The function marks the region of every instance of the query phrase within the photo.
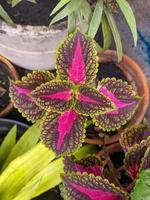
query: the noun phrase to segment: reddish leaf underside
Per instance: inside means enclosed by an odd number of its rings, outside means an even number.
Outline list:
[[[86,121],[85,117],[82,116],[78,114],[73,110],[72,109],[70,110],[65,112],[61,114],[55,113],[50,112],[46,115],[42,125],[41,134],[42,132],[42,138],[45,144],[50,147],[54,151],[55,151],[57,155],[62,154],[69,154],[74,153],[75,150],[81,145],[83,141],[85,136],[84,135],[85,129],[84,131],[85,125],[85,121]]]
[[[127,199],[127,197],[125,193],[118,188],[108,182],[107,180],[97,176],[96,178],[93,174],[88,175],[87,173],[82,174],[78,173],[73,173],[71,174],[65,175],[62,177],[63,179],[65,195],[66,198],[64,199],[71,200],[77,200],[81,199],[92,200],[123,200]]]
[[[90,156],[81,160],[76,160],[75,158],[69,157],[65,157],[64,162],[64,169],[65,173],[78,172],[82,173],[87,172],[89,174],[91,173],[95,175],[96,176],[102,176],[103,174],[103,169],[102,164],[99,159],[93,156]]]
[[[72,104],[73,101],[72,96],[73,92],[72,88],[72,84],[66,81],[51,81],[51,82],[44,84],[43,84],[31,93],[32,98],[35,100],[37,105],[44,109],[48,111],[58,112],[62,112],[70,108]]]
[[[148,147],[148,143],[147,141],[143,141],[139,144],[134,145],[131,149],[130,147],[130,149],[125,155],[125,159],[124,161],[125,167],[128,172],[131,176],[133,180],[136,178],[139,172],[140,166],[141,168],[142,158],[143,158],[146,151]]]
[[[92,82],[93,80],[96,76],[98,64],[98,59],[97,55],[95,42],[92,39],[78,31],[76,31],[76,32],[70,35],[61,45],[58,49],[57,55],[56,58],[56,67],[59,75],[61,79],[69,80],[76,84],[79,84],[87,82]]]
[[[90,86],[85,85],[81,85],[83,86],[80,86],[78,93],[76,97],[76,107],[77,111],[81,113],[82,114],[89,115],[93,115],[101,114],[114,110],[114,104],[106,97],[94,88]]]
[[[130,85],[127,84],[127,82],[123,82],[122,80],[117,80],[114,78],[106,78],[101,81],[98,87],[99,91],[104,95],[106,96],[115,104],[116,108],[115,110],[108,112],[102,115],[99,115],[94,118],[95,121],[97,126],[98,126],[105,131],[109,131],[113,130],[118,129],[123,125],[127,123],[127,122],[133,115],[138,106],[139,102],[139,98],[136,94],[135,92]]]
[[[139,125],[134,125],[131,127],[126,129],[122,132],[120,140],[120,144],[121,144],[124,150],[125,151],[126,151],[134,145],[136,144],[140,144],[142,140],[146,140],[149,135],[150,135],[150,131],[147,125],[143,124]]]
[[[37,106],[31,97],[30,94],[37,86],[41,85],[41,83],[45,83],[52,80],[53,79],[53,75],[48,71],[33,71],[33,72],[28,74],[25,78],[24,76],[21,81],[15,81],[17,82],[11,81],[10,82],[10,95],[11,99],[14,104],[15,107],[21,112],[23,116],[27,118],[28,120],[35,121],[43,116],[44,112],[39,106]]]

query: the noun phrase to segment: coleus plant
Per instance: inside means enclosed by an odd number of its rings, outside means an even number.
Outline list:
[[[124,166],[133,182],[129,183],[129,187],[125,187],[120,183],[118,178],[117,186],[113,181],[115,179],[108,177],[107,173],[112,173],[112,168],[106,173],[107,158],[105,156],[105,160],[101,160],[93,156],[89,156],[80,160],[75,159],[75,157],[64,157],[64,173],[62,176],[63,185],[60,187],[62,192],[62,196],[67,200],[76,200],[80,199],[97,200],[124,200],[129,199],[130,195],[127,191],[131,191],[133,188],[138,177],[140,172],[147,169],[150,169],[150,128],[145,124],[137,125],[130,128],[125,129],[121,136],[120,142],[125,152]],[[137,194],[133,193],[132,192],[132,196]],[[111,174],[114,176],[116,174]]]
[[[41,126],[41,137],[45,144],[56,152],[57,155],[61,154],[66,155],[74,153],[82,144],[84,142],[85,136],[87,118],[91,117],[94,124],[105,131],[110,131],[118,129],[123,125],[131,118],[139,104],[140,98],[129,84],[121,80],[117,80],[114,78],[108,78],[101,80],[97,86],[95,80],[98,69],[98,59],[95,41],[78,30],[69,35],[62,43],[56,52],[56,60],[55,65],[57,73],[56,77],[48,71],[35,71],[29,74],[20,81],[13,82],[15,81],[10,80],[10,96],[15,106],[28,120],[35,121],[40,118],[44,119]]]

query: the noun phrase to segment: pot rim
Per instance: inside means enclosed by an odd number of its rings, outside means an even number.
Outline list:
[[[0,55],[0,61],[4,63],[5,68],[7,69],[9,76],[10,74],[13,80],[18,80],[19,78],[19,76],[15,68],[10,62],[10,61],[7,60],[7,59]],[[13,108],[13,103],[12,102],[8,103],[8,104],[0,113],[0,117],[2,117],[8,114]]]
[[[122,60],[119,64],[118,62],[118,58],[117,53],[115,50],[107,50],[103,52],[99,52],[99,62],[102,63],[112,62],[113,61],[123,72],[130,84],[133,85],[131,82],[134,79],[137,84],[136,83],[136,87],[140,96],[144,96],[143,97],[137,110],[135,114],[134,115],[135,120],[134,121],[130,121],[126,127],[129,127],[134,124],[139,125],[143,120],[149,105],[150,96],[149,91],[149,87],[147,79],[143,71],[139,65],[131,58],[128,56],[124,54],[123,55]],[[122,129],[120,129],[119,133],[113,136],[111,136],[105,135],[105,143],[107,144],[111,144],[119,141],[120,135],[122,131]],[[101,143],[100,139],[92,139],[88,138],[84,141],[86,142],[97,145],[97,144],[101,144]]]
[[[55,33],[56,34],[61,32],[61,31],[66,29],[67,27],[66,21],[62,22],[59,23],[54,25],[48,26],[38,26],[26,25],[16,24],[16,26],[14,27],[10,25],[3,20],[0,19],[0,33],[10,35],[8,36],[13,36],[20,35],[22,37],[27,37],[25,38],[32,37],[39,37],[48,36]]]

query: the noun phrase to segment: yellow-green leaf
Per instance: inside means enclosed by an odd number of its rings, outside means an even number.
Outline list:
[[[1,5],[0,6],[0,17],[1,17],[9,24],[13,26],[16,26],[12,19],[10,17]]]
[[[103,50],[106,50],[110,48],[112,36],[111,37],[111,32],[107,19],[105,15],[103,13],[102,19],[102,23],[101,21],[102,26],[103,38]]]
[[[64,6],[72,0],[60,0],[60,1],[55,7],[51,13],[50,16],[54,14]]]
[[[40,135],[40,121],[38,121],[30,127],[23,135],[13,148],[2,168],[2,170],[4,170],[12,160],[16,158],[29,150],[33,147],[34,147],[37,142],[38,142]]]
[[[0,198],[4,200],[11,200],[15,198],[18,194],[19,191],[36,175],[44,168],[55,158],[54,153],[44,146],[43,144],[39,143],[33,148],[29,151],[24,154],[11,162],[8,167],[4,170],[0,177]]]
[[[16,142],[17,127],[15,124],[15,127],[14,125],[8,133],[0,147],[0,170],[3,164],[7,158],[12,149]]]

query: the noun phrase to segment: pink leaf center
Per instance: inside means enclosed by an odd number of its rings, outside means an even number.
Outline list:
[[[108,113],[111,114],[117,114],[120,112],[118,110],[121,108],[128,107],[130,105],[134,104],[134,102],[128,103],[124,103],[115,97],[115,95],[109,91],[106,87],[100,87],[98,88],[100,92],[106,96],[115,104],[116,108],[117,109],[110,112]]]
[[[84,83],[86,78],[85,77],[85,65],[82,52],[80,41],[80,38],[78,38],[77,41],[77,45],[75,50],[74,57],[73,57],[71,66],[69,68],[69,80],[70,80],[76,84],[83,83]]]
[[[102,176],[102,167],[100,166],[93,166],[85,167],[79,164],[76,164],[76,170],[81,173],[86,172],[89,174],[92,173],[96,176]]]
[[[58,99],[61,100],[69,101],[71,98],[72,91],[70,90],[67,91],[59,92],[49,95],[40,95],[41,98]]]
[[[140,166],[137,164],[134,165],[128,168],[128,171],[133,179],[133,181],[136,177],[139,171]]]
[[[14,87],[19,94],[23,94],[27,96],[31,93],[32,89],[25,89],[14,85]]]
[[[72,128],[74,123],[77,118],[78,114],[73,110],[70,110],[64,113],[59,117],[58,124],[58,129],[59,135],[57,143],[57,150],[60,150],[62,144],[66,135],[69,134]]]
[[[82,102],[84,102],[96,104],[100,104],[100,102],[90,98],[81,94],[78,95],[78,100]]]
[[[75,183],[70,182],[69,184],[74,188],[83,194],[87,195],[91,200],[123,200],[123,198],[119,195],[109,192],[106,192],[99,189],[99,190],[89,188],[81,186],[82,185],[78,185]]]

